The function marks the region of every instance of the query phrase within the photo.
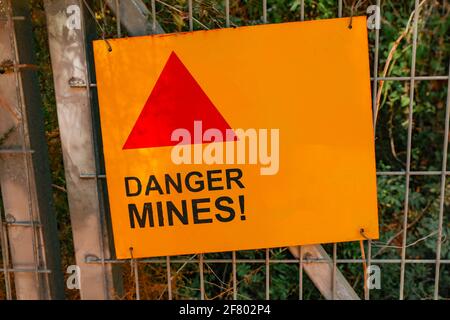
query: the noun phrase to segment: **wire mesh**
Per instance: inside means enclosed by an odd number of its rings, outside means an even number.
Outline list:
[[[352,257],[346,258],[347,247],[354,244],[331,244],[327,249],[331,252],[332,274],[332,297],[336,299],[336,286],[337,272],[342,271],[345,275],[349,265],[368,265],[392,266],[399,269],[385,269],[398,273],[398,299],[405,299],[405,284],[408,280],[407,266],[430,266],[434,268],[433,294],[431,298],[440,299],[441,275],[442,269],[450,264],[450,259],[442,258],[442,244],[446,239],[445,215],[447,176],[449,121],[450,95],[449,89],[450,75],[417,75],[416,68],[420,10],[425,1],[413,0],[413,6],[411,62],[409,75],[379,75],[381,34],[378,28],[371,31],[372,49],[372,105],[374,117],[374,132],[377,128],[378,98],[382,82],[409,83],[406,94],[409,98],[407,116],[406,162],[404,167],[393,170],[378,168],[377,173],[378,178],[398,178],[403,180],[403,215],[401,219],[401,242],[396,245],[391,245],[391,240],[384,243],[368,240],[366,259]],[[129,262],[133,278],[135,299],[145,298],[142,288],[141,278],[149,271],[140,267],[161,265],[165,271],[165,279],[161,296],[170,299],[182,297],[210,299],[208,288],[212,286],[209,275],[219,279],[210,265],[218,265],[227,276],[221,278],[220,293],[217,298],[242,299],[250,298],[244,292],[240,292],[241,287],[247,287],[248,274],[252,274],[254,281],[250,283],[263,293],[259,297],[267,299],[281,296],[274,294],[271,273],[275,272],[272,266],[281,265],[296,268],[298,278],[296,298],[305,299],[305,286],[308,280],[304,275],[305,264],[330,263],[330,259],[317,259],[302,255],[302,246],[298,246],[298,258],[291,258],[285,249],[268,249],[251,252],[232,252],[228,254],[204,254],[175,257],[168,257],[124,260],[108,259],[104,256],[97,258],[87,258],[87,263],[107,265],[123,265]],[[439,170],[432,168],[428,171],[413,169],[412,164],[412,154],[415,100],[417,83],[421,81],[432,81],[445,82],[447,87],[445,106],[445,124],[442,151],[442,162]],[[422,242],[423,238],[408,244],[408,229],[410,228],[411,182],[415,178],[439,178],[439,202],[435,233],[436,243],[434,256],[409,258],[407,253],[409,247]],[[186,14],[187,28],[190,32],[198,27],[205,29],[217,27],[214,23],[208,24],[195,17],[199,3],[193,0],[187,0],[187,9],[157,0],[151,0],[150,5],[152,29],[156,30],[156,21],[166,19],[168,11]],[[3,260],[3,266],[0,270],[4,275],[5,288],[11,288],[10,273],[31,271],[8,268],[8,241],[4,222],[0,229]],[[257,11],[260,16],[252,20],[251,24],[270,23],[268,5],[272,1],[263,0],[250,3],[261,8]],[[238,26],[241,22],[234,19],[232,14],[233,1],[223,0],[223,27]],[[199,279],[188,283],[194,283],[197,287],[187,290],[187,296],[179,293],[177,283],[184,271],[193,279]],[[98,180],[97,186],[100,190],[106,176],[100,172],[101,165],[97,163],[97,173],[83,174],[81,178]],[[115,36],[120,37],[125,33],[121,29],[120,9],[116,11],[115,28],[106,29],[110,34],[115,29]],[[342,17],[348,8],[348,1],[336,0],[336,17]],[[308,13],[304,0],[298,0],[298,20],[303,21]],[[400,257],[376,258],[384,253],[379,252],[390,248],[400,250]],[[364,287],[362,297],[369,299],[373,290]],[[100,149],[95,145],[96,161],[100,161]],[[106,214],[102,214],[99,218],[103,227],[106,223]],[[105,193],[99,192],[99,202],[106,201]],[[110,286],[105,274],[105,291]],[[96,84],[92,83],[89,87],[95,93]],[[33,269],[34,272],[46,272],[45,268],[41,270]],[[375,4],[380,7],[382,1],[376,0]],[[116,6],[120,7],[120,0],[115,0]],[[177,31],[186,31],[182,25]],[[101,234],[100,239],[104,238],[106,234]],[[93,141],[99,140],[97,135]],[[240,265],[247,268],[241,270]],[[445,3],[442,9],[446,10]]]
[[[5,297],[8,301],[15,298],[17,294],[14,284],[14,275],[18,273],[34,273],[34,286],[27,289],[32,292],[40,299],[48,299],[50,295],[50,288],[48,275],[51,271],[47,267],[46,254],[43,248],[43,240],[42,227],[37,210],[37,203],[33,173],[32,155],[35,151],[29,148],[30,143],[27,138],[29,133],[27,127],[28,119],[26,110],[23,85],[19,67],[20,61],[15,24],[26,19],[22,16],[14,16],[12,2],[8,0],[1,0],[0,5],[0,20],[4,21],[11,31],[9,35],[10,54],[11,54],[16,91],[14,93],[18,115],[16,129],[20,138],[18,142],[19,148],[0,148],[0,155],[19,157],[16,161],[23,161],[23,167],[25,180],[26,196],[26,221],[16,221],[14,216],[6,213],[3,204],[3,200],[0,194],[0,247],[2,264],[0,270],[3,274]],[[31,260],[17,261],[19,266],[15,265],[14,259],[11,255],[11,245],[17,236],[18,228],[26,228],[24,233],[31,233],[31,243],[14,243],[15,248],[23,246],[27,248],[31,246],[32,256]]]

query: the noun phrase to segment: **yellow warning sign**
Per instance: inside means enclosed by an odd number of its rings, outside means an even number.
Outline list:
[[[116,254],[119,259],[131,257],[130,247],[134,257],[144,257],[237,250],[357,240],[362,239],[361,228],[369,238],[378,238],[376,181],[366,17],[354,17],[352,30],[348,28],[348,18],[258,26],[109,40],[112,50],[101,40],[94,42],[94,51],[107,182]]]

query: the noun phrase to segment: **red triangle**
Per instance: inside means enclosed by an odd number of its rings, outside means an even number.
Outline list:
[[[212,128],[220,130],[225,140],[229,140],[226,135],[226,129],[231,129],[226,121],[175,53],[176,52],[172,52],[165,65],[153,89],[122,149],[130,149],[172,146],[177,145],[178,141],[171,141],[171,135],[174,130],[180,128],[186,129],[190,132],[192,141],[194,138],[194,121],[202,121],[202,127],[203,131]]]

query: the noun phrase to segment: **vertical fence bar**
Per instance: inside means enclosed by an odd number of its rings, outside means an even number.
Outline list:
[[[84,15],[86,11],[82,0],[44,0],[48,28],[50,52],[53,70],[60,70],[53,74],[58,117],[64,161],[65,172],[75,251],[76,261],[81,270],[81,288],[80,293],[82,299],[108,299],[114,297],[113,277],[112,266],[104,263],[105,256],[109,256],[109,240],[104,230],[99,191],[99,184],[97,179],[82,179],[80,175],[94,173],[98,176],[98,166],[97,162],[98,152],[96,145],[91,105],[90,82],[86,51],[86,35],[84,31],[91,32],[93,24],[86,23]],[[101,264],[86,264],[86,259],[92,255],[102,260]]]
[[[237,300],[237,282],[236,257],[236,253],[234,250],[232,253],[232,274],[233,294],[233,300]],[[226,24],[226,28],[230,27],[230,0],[225,0],[225,6]]]
[[[379,29],[375,27],[375,39],[374,50],[373,67],[373,71],[372,94],[372,101],[373,115],[373,119],[374,139],[375,137],[376,129],[376,125],[378,109],[377,103],[378,85],[378,75],[379,53]],[[380,4],[380,0],[377,0],[376,5],[381,9]]]
[[[419,0],[415,0],[414,18],[413,27],[413,45],[412,50],[411,73],[409,99],[410,97],[409,106],[408,123],[407,144],[406,175],[405,190],[404,213],[403,226],[402,239],[401,258],[400,291],[399,295],[400,301],[404,299],[405,264],[408,221],[409,206],[410,184],[411,151],[412,139],[413,114],[415,75],[417,43],[417,35],[419,12]]]
[[[107,27],[106,16],[105,5],[104,0],[100,0],[101,11],[102,21],[102,28],[103,26],[102,33],[102,38],[105,38],[106,36],[106,25]]]
[[[298,250],[299,268],[299,300],[303,300],[303,259],[302,250],[302,246],[298,246]]]
[[[232,251],[232,275],[233,293],[233,300],[237,300],[237,275],[236,256],[236,252],[234,251]]]
[[[369,272],[371,267],[371,263],[372,245],[372,240],[369,239],[367,242],[368,243],[367,262],[367,269],[364,271],[370,276]],[[370,287],[367,282],[369,280],[367,280],[364,286],[366,289],[364,295],[365,293],[365,300],[370,300]]]
[[[205,300],[205,292],[204,273],[204,258],[203,254],[200,254],[199,257],[199,267],[200,285],[200,292],[201,300]]]
[[[132,259],[132,264],[134,276],[135,288],[136,300],[141,300],[140,294],[140,290],[139,273],[138,262],[136,259]]]
[[[225,0],[225,6],[226,22],[226,27],[230,27],[230,0]]]
[[[299,268],[299,300],[303,300],[303,258],[302,247],[300,246],[298,246],[298,250]],[[300,3],[300,20],[303,21],[304,21],[304,0],[301,0]]]
[[[305,20],[304,9],[304,0],[301,0],[300,5],[300,20],[303,21]]]
[[[116,23],[117,37],[120,38],[121,36],[121,13],[120,4],[120,0],[115,0],[115,5],[117,9],[115,13],[116,17]]]
[[[379,53],[379,28],[375,27],[375,32],[374,56],[373,61],[373,71],[372,94],[372,100],[373,118],[373,122],[374,140],[376,137],[376,131],[378,108],[377,104],[378,86],[378,75]],[[368,241],[368,252],[367,256],[368,258],[367,266],[369,269],[371,265],[372,245],[372,241],[370,238]],[[368,286],[367,292],[365,297],[368,301],[370,298],[370,289]],[[380,10],[380,16],[381,14],[381,5],[380,0],[376,0],[376,5]]]
[[[447,96],[445,116],[445,120],[444,139],[442,155],[441,179],[439,207],[438,232],[436,246],[436,257],[435,274],[434,297],[435,301],[439,299],[439,286],[440,272],[442,239],[443,237],[443,221],[445,201],[446,177],[448,151],[449,135],[449,125],[450,117],[449,119],[450,109],[450,62],[449,65],[449,79],[447,83]]]
[[[362,263],[363,271],[363,286],[364,292],[363,292],[365,301],[366,300],[368,300],[368,288],[367,283],[368,277],[367,270],[367,265],[366,261],[367,261],[365,252],[364,241],[362,240],[360,240],[360,246]]]
[[[337,283],[336,285],[337,271],[337,244],[333,242],[333,255],[332,257],[333,261],[332,278],[332,299],[335,300],[336,298],[336,289]],[[338,0],[338,18],[342,18],[342,13],[343,5],[342,0]]]
[[[193,31],[193,0],[188,0],[188,13],[189,27],[189,31]]]
[[[267,0],[263,0],[263,23],[267,23]]]
[[[336,300],[336,294],[337,268],[337,244],[335,243],[333,243],[333,257],[332,278],[332,299],[335,300]]]
[[[151,0],[152,18],[152,33],[155,34],[157,29],[156,29],[157,24],[156,17],[156,5],[155,0]]]
[[[172,300],[173,299],[172,290],[172,281],[171,270],[170,257],[168,256],[166,256],[166,260],[167,276],[167,282],[168,296],[168,300]]]
[[[130,258],[130,271],[132,276],[134,276],[135,293],[136,299],[136,300],[140,300],[140,291],[139,274],[138,261],[134,258],[133,253],[134,248],[132,247],[129,248]]]

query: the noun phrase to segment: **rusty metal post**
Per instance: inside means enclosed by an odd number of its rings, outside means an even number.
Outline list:
[[[0,0],[0,157],[0,181],[5,215],[2,219],[3,237],[9,238],[1,243],[9,248],[2,249],[10,253],[11,265],[4,265],[5,273],[10,269],[14,276],[16,299],[64,299],[63,277],[61,267],[58,235],[55,212],[53,208],[50,172],[44,128],[41,100],[36,72],[33,43],[33,35],[28,0],[16,0],[12,1]],[[13,298],[10,291],[7,298]]]

